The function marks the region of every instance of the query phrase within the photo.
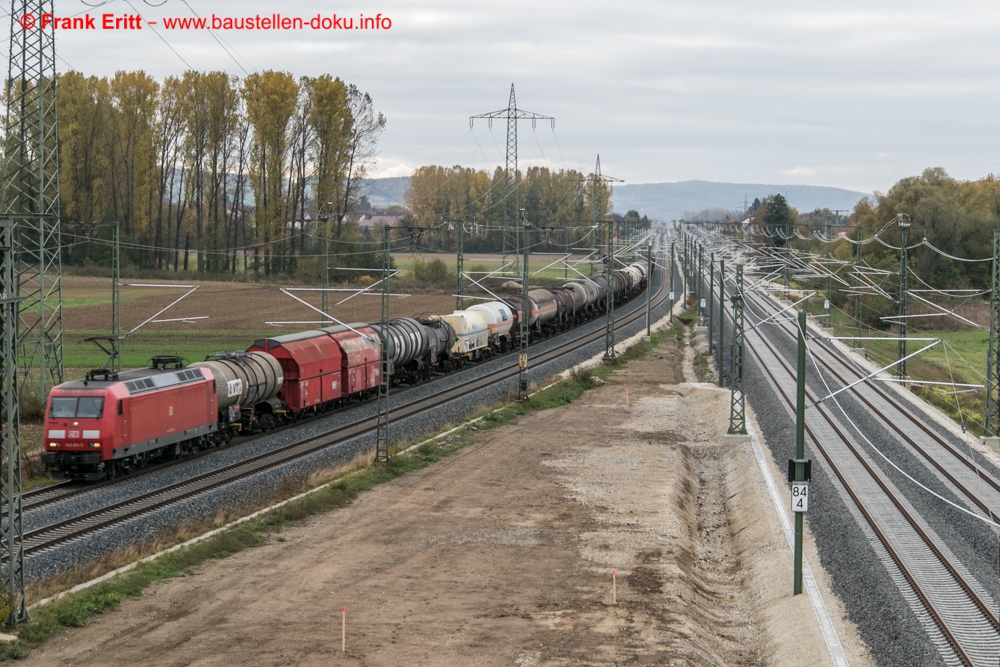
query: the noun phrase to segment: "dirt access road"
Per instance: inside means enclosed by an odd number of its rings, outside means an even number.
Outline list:
[[[283,539],[204,566],[191,577],[159,583],[117,611],[57,637],[22,663],[26,666],[57,665],[364,665],[516,665],[520,667],[576,665],[822,665],[830,662],[806,596],[791,597],[791,557],[749,445],[721,445],[728,412],[728,392],[682,383],[682,355],[672,342],[667,342],[572,405],[523,418],[518,424],[480,433],[478,442],[426,469],[365,493],[354,505],[282,532]],[[835,599],[826,598],[852,665],[872,664]],[[347,606],[347,652],[341,653],[341,605]],[[814,552],[810,560],[823,588],[828,588]],[[612,569],[617,570],[617,605],[612,602]]]

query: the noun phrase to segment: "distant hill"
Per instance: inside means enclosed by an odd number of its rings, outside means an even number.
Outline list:
[[[633,209],[654,219],[663,220],[681,219],[686,212],[695,212],[719,207],[734,210],[741,209],[744,201],[752,202],[756,197],[762,198],[775,194],[783,194],[790,205],[803,214],[820,208],[853,210],[855,204],[870,194],[832,187],[818,186],[716,183],[698,180],[673,183],[640,184],[615,186],[613,200],[615,212],[622,214]]]
[[[695,212],[713,208],[740,209],[745,197],[748,202],[774,194],[783,194],[790,204],[802,213],[810,212],[818,208],[852,210],[859,200],[870,195],[865,193],[823,186],[717,183],[697,180],[674,183],[663,183],[615,186],[613,196],[614,210],[621,214],[632,209],[657,220],[681,219],[686,212]],[[372,179],[369,200],[373,207],[383,208],[393,205],[404,205],[404,195],[409,183],[409,177]]]
[[[371,188],[368,198],[372,206],[378,208],[385,208],[392,205],[405,206],[404,199],[404,193],[408,187],[410,178],[406,177],[378,178],[370,181]]]

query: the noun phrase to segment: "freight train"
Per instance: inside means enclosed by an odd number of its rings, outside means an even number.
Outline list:
[[[393,318],[384,331],[380,324],[348,324],[256,340],[246,351],[212,354],[206,360],[185,366],[181,357],[154,356],[151,367],[117,373],[104,369],[88,372],[86,379],[64,383],[52,389],[46,405],[42,462],[56,478],[92,481],[116,477],[157,459],[174,458],[224,443],[239,433],[265,430],[377,394],[380,382],[382,339],[387,342],[390,382],[414,384],[434,375],[514,349],[519,344],[520,318],[527,309],[529,337],[547,337],[604,313],[609,287],[616,302],[627,301],[644,288],[647,280],[645,264],[637,263],[613,272],[611,283],[604,276],[572,280],[557,288],[528,290],[526,308],[519,293],[443,315],[426,314],[413,318]]]

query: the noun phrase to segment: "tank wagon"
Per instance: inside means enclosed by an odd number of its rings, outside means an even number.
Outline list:
[[[433,368],[432,340],[428,328],[413,318],[395,318],[389,320],[385,333],[379,324],[372,324],[371,327],[380,337],[384,335],[388,338],[389,373],[392,382],[397,383],[405,381],[411,385],[431,376]]]
[[[497,353],[505,352],[512,348],[513,339],[511,333],[515,320],[515,316],[510,305],[502,302],[490,302],[471,306],[468,310],[482,313],[486,319],[488,334],[488,342],[492,350]]]
[[[513,349],[519,344],[522,296],[519,292],[448,314],[391,319],[384,331],[380,324],[355,323],[259,339],[243,351],[213,354],[186,367],[180,357],[153,357],[151,367],[114,374],[105,369],[89,372],[85,380],[64,383],[52,389],[46,403],[44,465],[55,477],[96,482],[142,466],[154,459],[176,457],[225,442],[241,431],[263,430],[374,395],[380,383],[383,338],[388,351],[389,383],[417,383],[440,371],[446,371]],[[603,276],[575,279],[552,289],[530,289],[526,297],[529,337],[547,336],[603,314],[609,288],[617,304],[632,297],[647,284],[646,264],[637,263],[612,273],[611,283]]]
[[[215,384],[220,424],[239,424],[246,428],[270,428],[276,425],[275,418],[283,413],[283,407],[277,397],[283,383],[283,369],[273,355],[250,352],[219,353],[213,354],[205,361],[191,364],[189,368],[204,368],[211,373]],[[223,429],[226,438],[232,433],[232,429]]]

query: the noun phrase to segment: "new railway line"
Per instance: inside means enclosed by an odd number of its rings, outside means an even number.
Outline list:
[[[282,466],[320,451],[336,447],[372,431],[376,425],[376,416],[366,416],[350,420],[335,431],[310,437],[224,467],[87,512],[29,531],[24,533],[24,552],[26,556],[42,554],[97,532],[125,524],[137,518],[188,500],[231,483]],[[394,422],[439,408],[458,398],[512,378],[519,374],[516,366],[506,365],[423,398],[415,399],[393,407],[392,418]],[[585,345],[603,340],[605,332],[602,327],[588,333],[570,332],[551,338],[558,343],[550,349],[532,354],[531,363],[533,367],[557,360]],[[25,493],[25,512],[35,507],[73,499],[73,494],[88,493],[90,488],[61,487],[39,489],[36,500]],[[621,310],[615,328],[621,328],[645,318],[645,300],[640,297]],[[648,288],[658,290],[651,297],[651,308],[657,308],[668,299],[666,281],[661,277]],[[409,391],[394,391],[392,395],[406,400]]]
[[[996,614],[996,601],[917,508],[914,500],[900,490],[898,475],[889,475],[879,464],[878,455],[863,447],[847,412],[838,414],[828,402],[815,402],[828,394],[827,387],[817,387],[818,378],[810,378],[807,394],[806,434],[839,486],[839,490],[882,563],[947,665],[995,665],[1000,651],[1000,622]],[[839,395],[841,404],[857,400],[858,406],[880,420],[881,426],[911,449],[922,465],[927,466],[946,490],[979,518],[995,517],[1000,509],[1000,486],[988,471],[924,422],[926,418],[892,394],[867,382]],[[794,416],[796,371],[789,358],[797,327],[785,321],[773,321],[756,329],[749,319],[744,342],[790,413]],[[868,374],[847,360],[830,343],[811,336],[809,370],[813,360],[821,365],[833,391]],[[755,312],[758,320],[774,316],[780,309],[769,297],[747,294],[747,312]]]

